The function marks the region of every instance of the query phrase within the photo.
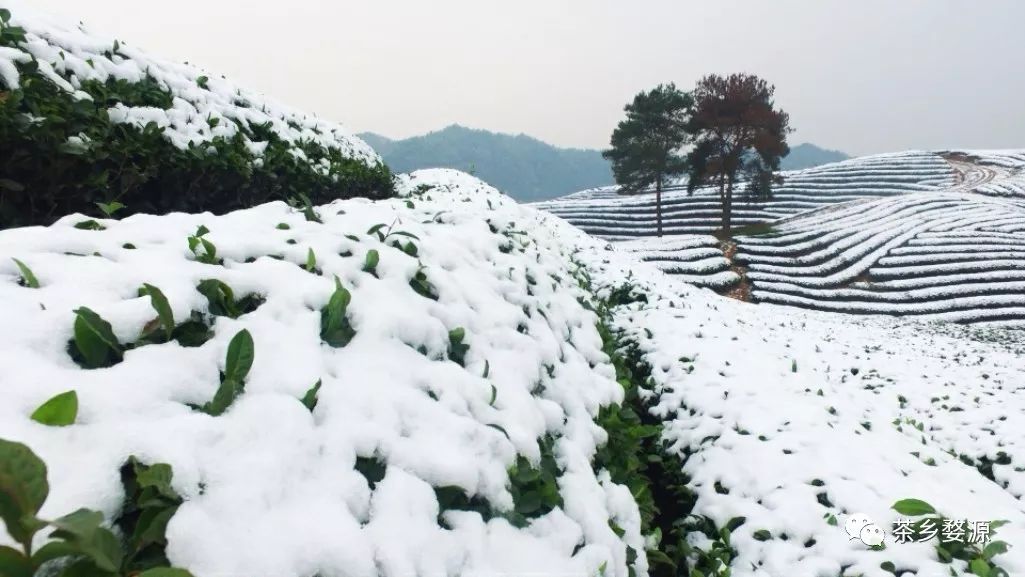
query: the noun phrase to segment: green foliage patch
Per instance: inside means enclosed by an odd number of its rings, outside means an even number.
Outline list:
[[[194,409],[215,417],[223,414],[244,391],[246,377],[255,359],[255,349],[252,337],[248,330],[244,329],[236,334],[230,342],[226,354],[225,369],[221,375],[220,384],[212,400],[202,405],[189,405]]]
[[[0,575],[7,577],[30,577],[46,575],[61,577],[190,577],[188,571],[170,568],[164,550],[166,525],[182,500],[170,487],[171,467],[165,464],[146,466],[132,458],[121,471],[127,494],[121,516],[115,522],[123,538],[104,526],[103,513],[83,508],[53,520],[42,519],[37,516],[49,493],[46,465],[28,447],[20,443],[0,439],[0,516],[10,536],[20,545],[21,549],[0,545]],[[33,536],[47,528],[51,529],[47,542],[37,549],[33,547]]]

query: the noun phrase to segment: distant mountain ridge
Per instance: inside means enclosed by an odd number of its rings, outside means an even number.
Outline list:
[[[792,147],[789,155],[782,160],[781,167],[784,170],[797,170],[850,159],[850,156],[840,151],[821,148],[813,144],[807,143],[803,143]]]
[[[435,167],[454,168],[472,173],[521,202],[532,202],[551,199],[582,190],[615,184],[610,167],[599,150],[559,148],[523,134],[511,135],[452,125],[443,129],[420,136],[399,140],[368,132],[358,135],[380,154],[394,172],[404,172]],[[795,170],[847,159],[849,155],[806,143],[794,146],[782,163],[783,170]]]
[[[510,135],[452,125],[439,131],[402,140],[394,140],[370,132],[359,135],[378,152],[394,172],[407,172],[423,168],[445,167],[458,169],[472,173],[521,202],[529,202],[553,198],[584,189],[607,185],[614,183],[609,165],[597,150],[566,149],[558,148],[526,135]]]

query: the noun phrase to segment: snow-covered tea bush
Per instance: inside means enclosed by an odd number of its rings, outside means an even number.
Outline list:
[[[194,67],[163,62],[112,39],[102,39],[33,14],[29,8],[18,5],[12,10],[0,7],[0,227],[48,223],[73,212],[101,215],[96,203],[121,203],[125,213],[212,212],[221,213],[270,201],[306,197],[316,203],[360,196],[383,199],[393,193],[392,175],[368,145],[337,125],[300,114],[239,88],[227,80],[208,76]]]
[[[126,548],[136,530],[123,525],[132,491],[120,472],[135,462],[166,468],[174,496],[164,503],[163,562],[145,567],[178,567],[200,575],[379,575],[555,572],[626,577],[646,574],[654,527],[633,496],[636,456],[598,450],[628,436],[650,436],[651,426],[610,425],[629,386],[618,382],[592,292],[580,284],[569,238],[536,224],[541,214],[518,205],[472,177],[451,171],[426,171],[400,178],[401,199],[355,199],[295,208],[278,201],[217,217],[209,213],[95,219],[96,226],[78,228],[82,215],[69,215],[51,226],[0,230],[0,312],[7,325],[0,342],[0,385],[0,439],[23,443],[48,466],[50,496],[33,515],[52,520],[83,507]],[[74,417],[64,407],[74,391]],[[36,549],[46,544],[42,532],[32,542]]]

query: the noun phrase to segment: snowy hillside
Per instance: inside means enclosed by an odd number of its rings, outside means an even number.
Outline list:
[[[755,306],[683,286],[673,276],[662,276],[626,259],[621,262],[597,252],[595,258],[611,262],[598,277],[615,278],[633,270],[632,281],[648,294],[648,303],[620,307],[615,318],[652,367],[654,413],[666,421],[665,436],[684,458],[684,471],[696,496],[689,517],[690,541],[707,550],[726,550],[733,576],[769,577],[870,576],[914,575],[928,577],[969,574],[967,563],[949,558],[951,546],[940,541],[902,543],[893,529],[902,516],[890,508],[898,499],[918,498],[934,506],[946,518],[968,521],[1007,520],[998,536],[1013,546],[995,562],[1012,576],[1025,573],[1025,510],[1020,501],[1025,485],[1021,422],[1025,409],[1018,395],[1025,369],[1025,339],[1013,331],[971,329],[802,311],[771,305]],[[844,528],[860,512],[886,531],[883,549],[868,548]],[[978,563],[970,574],[1005,574],[982,571]],[[731,527],[727,541],[716,531]]]
[[[279,202],[219,217],[207,214],[103,220],[104,230],[76,230],[77,215],[49,227],[0,231],[0,300],[6,327],[0,345],[0,438],[20,440],[38,452],[50,467],[51,494],[40,514],[49,519],[86,505],[115,518],[122,500],[117,471],[130,456],[173,466],[173,488],[185,500],[167,526],[168,559],[198,574],[375,575],[559,572],[626,576],[626,544],[642,550],[638,512],[628,490],[592,469],[591,460],[607,434],[593,422],[601,407],[623,400],[596,327],[597,317],[577,300],[591,298],[576,282],[568,245],[532,223],[537,216],[460,172],[416,173],[402,181],[405,193],[422,184],[433,189],[404,200],[339,202],[316,208],[321,224]],[[229,366],[221,363],[229,341],[242,331],[250,333],[256,357],[235,401],[214,411]],[[119,349],[92,365],[76,329],[86,307],[109,323]],[[46,399],[70,389],[78,392],[79,416],[72,427],[46,427],[28,418]],[[138,288],[156,286],[170,305],[169,338],[148,294]],[[336,328],[325,328],[331,309],[344,292]],[[198,322],[202,338],[176,336]],[[12,258],[31,270],[31,284]],[[311,389],[316,391],[313,403],[301,402]]]
[[[664,199],[664,216],[669,237],[654,238],[654,201],[651,197],[622,197],[593,191],[538,205],[587,231],[617,241],[625,249],[692,284],[716,289],[743,291],[744,298],[815,309],[866,314],[916,315],[927,319],[1021,327],[1025,321],[1025,170],[1025,151],[950,151],[942,153],[915,152],[867,157],[786,174],[786,182],[765,203],[741,203],[736,207],[737,245],[725,244],[705,232],[718,228],[718,204],[713,191],[669,192]]]
[[[403,577],[417,576],[730,577],[1007,577],[1025,574],[1025,402],[1021,395],[1025,361],[1025,241],[1025,155],[1018,151],[913,152],[865,158],[792,173],[773,201],[737,210],[743,229],[736,245],[710,235],[718,219],[709,191],[667,193],[670,237],[652,236],[652,200],[599,190],[536,206],[521,206],[477,178],[453,170],[424,170],[394,178],[370,148],[338,126],[283,107],[189,66],[168,63],[0,0],[0,128],[12,144],[0,165],[0,345],[0,577]],[[107,180],[111,158],[144,165]],[[699,287],[744,291],[758,307]],[[5,172],[28,165],[21,177],[60,175],[25,185]],[[914,318],[852,317],[829,311],[908,314]],[[120,214],[110,205],[121,193],[135,197]]]
[[[843,317],[740,303],[692,287],[529,207],[521,207],[471,177],[450,171],[426,171],[402,179],[403,198],[385,201],[347,200],[318,207],[309,215],[278,202],[218,217],[206,214],[102,220],[103,230],[77,230],[75,215],[52,226],[0,231],[0,308],[8,326],[0,340],[0,439],[24,442],[47,462],[51,491],[39,516],[49,519],[84,506],[100,511],[121,528],[125,495],[118,471],[132,455],[145,465],[170,464],[175,507],[166,529],[166,559],[196,575],[249,574],[300,575],[517,574],[644,575],[658,553],[719,574],[729,564],[734,576],[888,575],[886,562],[924,577],[965,573],[965,562],[942,563],[932,545],[888,543],[881,551],[850,541],[842,526],[853,513],[865,513],[885,528],[898,517],[889,507],[900,498],[921,498],[957,518],[1012,520],[998,534],[1013,544],[1025,543],[1020,434],[1014,428],[1023,411],[1012,388],[1025,369],[1021,354],[967,333],[938,332],[923,339],[921,325],[850,322]],[[619,402],[645,412],[664,441],[653,449],[665,471],[634,491],[610,479],[616,458],[648,457],[602,451],[640,432],[605,411]],[[33,418],[47,399],[75,390],[78,413],[67,426],[48,426]],[[83,324],[97,326],[87,309],[109,323],[112,345],[96,349],[78,345]],[[229,344],[244,332],[252,338],[252,369],[238,370]],[[994,561],[1011,572],[1025,570],[1025,549],[1014,548]],[[610,364],[604,321],[615,334],[623,357]],[[154,294],[166,297],[170,314],[165,317]]]
[[[739,227],[764,223],[805,211],[851,200],[899,195],[907,193],[945,188],[954,183],[955,173],[938,155],[924,152],[908,152],[867,157],[784,174],[786,183],[774,190],[773,199],[764,203],[736,203],[734,210],[734,225]],[[614,240],[655,235],[655,200],[653,195],[625,196],[614,195],[615,186],[533,205],[561,217],[591,234]],[[672,187],[663,196],[664,232],[668,235],[711,233],[719,227],[720,217],[717,189],[703,188],[688,196],[685,185]]]

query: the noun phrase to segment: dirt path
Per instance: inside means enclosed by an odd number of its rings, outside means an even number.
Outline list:
[[[730,264],[730,269],[740,277],[738,282],[726,288],[717,291],[720,295],[746,302],[752,302],[752,287],[747,275],[747,267],[739,264],[735,258],[736,253],[738,249],[738,243],[733,239],[720,239],[720,247],[725,257]]]
[[[986,166],[979,164],[975,158],[964,154],[956,153],[947,153],[941,155],[950,165],[955,172],[955,185],[946,190],[954,192],[970,192],[982,185],[1003,177],[1007,176],[1006,170],[993,166]]]

